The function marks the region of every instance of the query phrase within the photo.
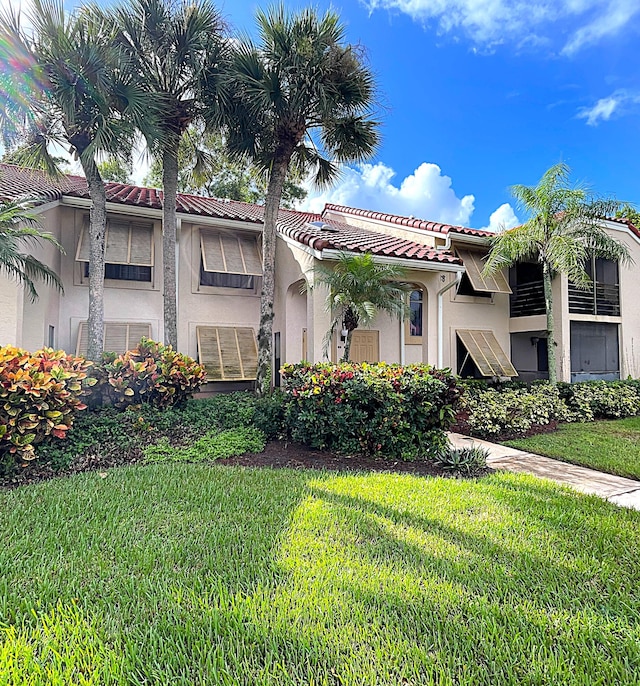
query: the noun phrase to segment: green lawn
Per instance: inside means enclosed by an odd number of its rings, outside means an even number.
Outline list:
[[[336,475],[321,472],[265,470],[182,464],[157,464],[82,475],[0,493],[0,623],[0,684],[90,684],[405,685],[637,684],[640,667],[640,514],[521,475],[497,474],[478,481],[431,479],[389,474]]]
[[[621,476],[640,479],[640,416],[614,421],[599,421],[582,424],[578,423],[561,425],[556,432],[508,441],[510,446]]]

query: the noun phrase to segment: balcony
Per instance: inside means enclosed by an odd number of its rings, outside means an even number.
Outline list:
[[[544,290],[542,281],[526,283],[514,286],[512,284],[512,293],[510,297],[510,317],[518,317],[546,314],[544,294]]]
[[[600,282],[595,282],[586,290],[580,289],[569,282],[568,296],[569,304],[569,312],[575,314],[609,316],[620,316],[620,293],[618,284],[607,284]]]

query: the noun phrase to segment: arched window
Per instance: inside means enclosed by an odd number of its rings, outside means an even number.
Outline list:
[[[416,289],[410,292],[409,299],[410,315],[408,325],[408,342],[418,343],[421,342],[424,327],[423,320],[423,294],[422,290]]]

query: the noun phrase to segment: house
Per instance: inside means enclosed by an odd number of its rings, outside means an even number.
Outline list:
[[[468,228],[328,204],[320,215],[283,209],[279,214],[274,332],[274,370],[286,362],[323,360],[323,338],[329,326],[323,287],[304,290],[302,284],[311,282],[315,264],[334,260],[340,251],[370,252],[379,260],[404,265],[413,288],[410,294],[411,321],[401,323],[382,314],[370,328],[354,331],[351,359],[449,366],[465,376],[543,378],[546,373],[546,330],[541,276],[537,264],[518,264],[506,273],[483,279],[482,263],[491,234]],[[178,291],[178,349],[205,363],[216,390],[247,386],[255,376],[261,276],[262,206],[183,194],[178,196],[177,274]],[[80,354],[87,350],[86,322],[88,307],[88,218],[90,202],[84,177],[67,176],[55,181],[36,171],[0,163],[0,200],[37,194],[42,227],[54,234],[65,248],[63,255],[50,246],[39,247],[37,256],[57,271],[65,286],[64,294],[40,285],[38,300],[32,304],[18,285],[0,276],[0,344],[15,344],[31,350],[47,345]],[[119,352],[134,346],[142,335],[162,340],[162,191],[117,183],[107,183],[107,225],[105,285],[105,348]],[[578,291],[561,275],[554,280],[559,379],[568,380],[640,376],[635,360],[640,342],[640,308],[633,307],[634,269],[595,259],[588,267],[594,283],[590,292]],[[630,222],[604,221],[605,230],[625,242],[640,264],[640,233]],[[334,360],[340,358],[343,342],[338,335],[329,353]]]

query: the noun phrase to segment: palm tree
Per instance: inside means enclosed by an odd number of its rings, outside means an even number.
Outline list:
[[[43,241],[50,243],[63,252],[62,247],[51,233],[40,231],[37,215],[31,212],[31,204],[26,201],[13,201],[11,202],[0,202],[0,270],[23,285],[26,289],[32,302],[37,299],[36,281],[41,281],[63,292],[62,284],[56,273],[48,266],[23,250],[32,248]]]
[[[88,357],[95,361],[101,357],[103,345],[104,291],[104,246],[106,222],[106,201],[105,188],[97,164],[102,155],[126,159],[132,150],[136,123],[144,121],[147,126],[152,122],[153,104],[137,87],[100,11],[94,8],[68,13],[60,0],[34,0],[24,23],[20,14],[10,12],[0,16],[0,121],[5,147],[22,149],[21,161],[28,166],[44,168],[53,176],[59,173],[51,149],[55,145],[67,148],[80,163],[86,177],[91,203],[89,225],[89,272]]]
[[[590,288],[591,280],[585,269],[586,261],[593,256],[629,263],[631,259],[627,247],[607,234],[601,225],[603,218],[613,217],[621,205],[617,200],[593,198],[584,186],[570,186],[569,181],[570,169],[565,163],[558,163],[546,171],[536,186],[515,185],[510,189],[521,209],[531,217],[521,226],[498,233],[491,241],[491,247],[483,273],[488,275],[522,260],[536,258],[542,268],[547,327],[549,382],[555,384],[557,380],[555,349],[552,281],[554,274],[566,274],[571,282],[580,288]]]
[[[409,315],[406,295],[411,289],[410,285],[397,281],[405,277],[406,271],[402,266],[377,263],[369,252],[359,255],[340,253],[335,264],[317,266],[314,270],[314,284],[322,284],[328,288],[326,304],[331,316],[330,327],[324,339],[324,354],[327,355],[335,330],[339,327],[347,331],[343,360],[348,363],[353,332],[360,325],[368,326],[372,323],[378,313],[382,311],[400,319],[406,319]]]
[[[257,20],[260,40],[258,46],[247,40],[235,45],[232,58],[232,86],[228,100],[216,99],[209,117],[213,119],[222,112],[228,123],[226,130],[227,145],[232,153],[247,154],[268,178],[264,215],[263,244],[263,276],[258,347],[257,389],[260,394],[266,393],[271,385],[272,329],[273,318],[276,227],[283,189],[289,168],[296,169],[303,177],[311,171],[317,185],[326,185],[337,178],[340,163],[365,160],[372,155],[378,142],[377,123],[371,115],[376,99],[373,73],[364,63],[362,50],[345,43],[345,30],[335,13],[328,12],[320,18],[312,8],[289,16],[281,5],[266,12],[258,11]]]
[[[165,342],[177,349],[176,242],[177,218],[176,212],[180,142],[189,125],[198,119],[202,109],[199,94],[204,72],[209,73],[210,85],[224,53],[222,36],[223,24],[219,14],[210,0],[131,0],[116,11],[115,17],[119,28],[119,42],[136,63],[140,82],[147,91],[160,99],[162,103],[159,135],[147,139],[153,152],[162,161],[163,215],[164,317]]]

